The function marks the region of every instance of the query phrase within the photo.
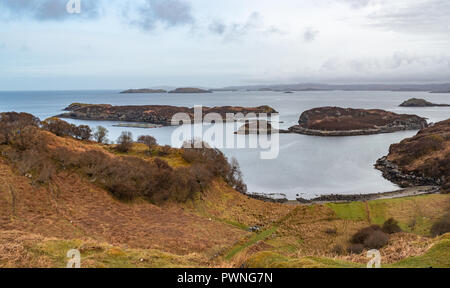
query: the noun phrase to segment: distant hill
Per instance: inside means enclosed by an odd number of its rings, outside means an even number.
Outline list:
[[[141,93],[167,93],[167,91],[163,89],[154,89],[144,88],[142,89],[130,89],[120,92],[122,94]]]
[[[169,92],[170,93],[212,93],[212,91],[198,88],[192,88],[189,87],[185,88],[178,88]]]
[[[332,90],[353,91],[402,91],[406,92],[411,91],[418,91],[438,93],[444,93],[450,91],[450,83],[436,84],[340,84],[331,84],[309,83],[301,83],[297,84],[284,84],[262,85],[240,86],[235,86],[225,87],[222,89],[229,90],[254,91],[328,91]]]

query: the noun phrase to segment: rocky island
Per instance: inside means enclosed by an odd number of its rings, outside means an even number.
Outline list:
[[[366,135],[383,133],[387,133],[404,130],[419,130],[428,126],[426,119],[415,115],[399,114],[382,110],[374,109],[367,110],[363,109],[357,109],[334,107],[321,107],[306,111],[300,116],[299,124],[288,129],[290,132],[309,135],[320,136],[349,136]]]
[[[169,92],[170,93],[212,93],[212,91],[208,90],[201,89],[197,88],[191,88],[187,87],[189,88],[178,88]]]
[[[391,145],[388,155],[378,160],[375,167],[382,172],[385,178],[403,187],[417,186],[422,185],[430,185],[441,186],[443,191],[450,193],[450,119],[432,125],[420,131],[416,136],[406,139],[397,144]]]
[[[120,92],[122,94],[128,94],[139,93],[143,94],[160,93],[167,93],[167,91],[163,89],[154,89],[145,88],[141,89],[130,89]]]
[[[289,133],[289,131],[285,130],[274,129],[271,124],[270,121],[262,120],[254,120],[250,121],[246,121],[246,123],[239,128],[237,132],[234,133],[240,135],[259,134],[268,134],[285,133]]]
[[[412,98],[408,100],[399,105],[401,107],[449,107],[450,105],[450,104],[435,104],[427,101],[423,99]]]
[[[107,104],[93,104],[73,103],[63,110],[68,112],[55,116],[61,118],[104,121],[115,121],[134,122],[151,123],[170,127],[172,118],[176,113],[185,113],[190,116],[192,122],[194,118],[194,108],[182,107],[163,105],[124,106],[114,106]],[[240,113],[245,115],[249,113],[265,113],[270,116],[273,113],[278,113],[274,109],[268,106],[250,107],[243,107],[226,106],[222,107],[202,107],[203,115],[210,113],[219,113],[225,120],[227,112],[235,114]]]

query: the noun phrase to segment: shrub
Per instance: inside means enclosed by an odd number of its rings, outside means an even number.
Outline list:
[[[351,240],[349,241],[353,244],[363,244],[364,242],[373,232],[381,230],[381,227],[377,225],[373,225],[368,227],[367,227],[360,230],[352,236]]]
[[[97,127],[94,133],[93,134],[93,138],[94,138],[96,142],[101,143],[101,144],[106,142],[107,141],[107,137],[108,131],[105,127],[101,126],[97,126]]]
[[[30,114],[26,113],[6,112],[4,113],[0,113],[0,144],[11,144],[11,141],[14,139],[20,138],[24,129],[28,127],[39,127],[40,123],[41,123],[39,119]]]
[[[382,227],[382,231],[388,234],[392,234],[397,233],[402,231],[402,230],[399,226],[397,221],[393,218],[391,218],[384,222],[384,223]]]
[[[72,136],[74,131],[76,127],[75,125],[67,123],[67,122],[55,117],[52,117],[47,119],[42,122],[42,128],[58,136],[64,137],[65,136]]]
[[[124,153],[128,152],[132,147],[133,143],[132,134],[131,132],[122,132],[122,133],[117,140],[117,145],[116,147],[117,151]]]
[[[337,235],[337,229],[335,228],[329,228],[324,231],[324,232],[329,235]]]
[[[435,237],[438,236],[448,233],[450,233],[450,213],[447,213],[438,221],[432,225],[431,230],[431,235]]]
[[[344,254],[345,250],[344,249],[341,245],[336,245],[331,249],[331,253],[332,253],[336,255],[340,255]]]
[[[137,142],[146,145],[149,149],[149,151],[155,146],[157,145],[157,142],[155,138],[151,136],[147,135],[143,135],[139,137]]]
[[[347,249],[347,252],[351,254],[360,254],[362,253],[364,249],[364,245],[362,244],[350,244]]]
[[[373,232],[372,232],[364,242],[364,246],[367,248],[372,249],[379,249],[386,245],[388,243],[389,237],[383,231],[377,230]]]
[[[90,139],[92,136],[92,131],[89,126],[85,125],[79,125],[81,126],[73,127],[73,136],[78,139],[86,141]]]

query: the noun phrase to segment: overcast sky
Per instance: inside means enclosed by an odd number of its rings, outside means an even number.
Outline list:
[[[189,0],[81,0],[81,14],[69,14],[66,10],[67,0],[0,0],[0,90],[85,89],[117,89],[151,87],[160,85],[217,87],[234,85],[315,82],[328,83],[373,83],[450,82],[450,0]]]

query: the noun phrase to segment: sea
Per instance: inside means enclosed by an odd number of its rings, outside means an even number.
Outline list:
[[[400,188],[383,178],[380,172],[374,168],[375,161],[388,153],[390,145],[415,134],[419,131],[404,131],[393,133],[363,136],[341,137],[323,137],[294,134],[279,134],[276,157],[265,159],[261,156],[267,147],[250,147],[251,139],[260,136],[254,135],[235,135],[234,131],[238,128],[239,123],[235,123],[235,129],[224,129],[225,137],[234,137],[236,143],[244,142],[249,145],[238,145],[218,147],[229,159],[234,158],[239,162],[249,193],[260,193],[295,199],[299,197],[308,199],[329,194],[361,194],[394,191]],[[450,118],[450,107],[405,108],[398,105],[409,98],[422,98],[434,103],[450,103],[450,94],[435,94],[424,92],[350,91],[319,91],[286,93],[269,91],[260,92],[246,91],[215,92],[210,94],[122,94],[115,90],[97,90],[95,91],[0,91],[0,112],[13,111],[31,113],[42,120],[63,113],[63,109],[73,102],[96,104],[131,105],[168,105],[193,107],[197,105],[210,107],[219,106],[247,106],[251,107],[269,105],[279,112],[279,128],[284,129],[297,124],[299,117],[303,111],[317,107],[334,106],[349,108],[373,108],[391,111],[397,113],[414,114],[428,118],[430,124]],[[140,135],[153,135],[160,145],[180,146],[182,141],[194,136],[187,133],[178,137],[178,142],[174,140],[174,134],[179,132],[180,127],[164,127],[147,129],[113,126],[124,122],[100,121],[66,120],[77,125],[84,124],[94,128],[100,125],[109,129],[108,137],[113,143],[123,131],[130,131],[136,139]],[[183,126],[184,130],[191,130],[189,126]],[[214,125],[231,125],[217,123]]]

